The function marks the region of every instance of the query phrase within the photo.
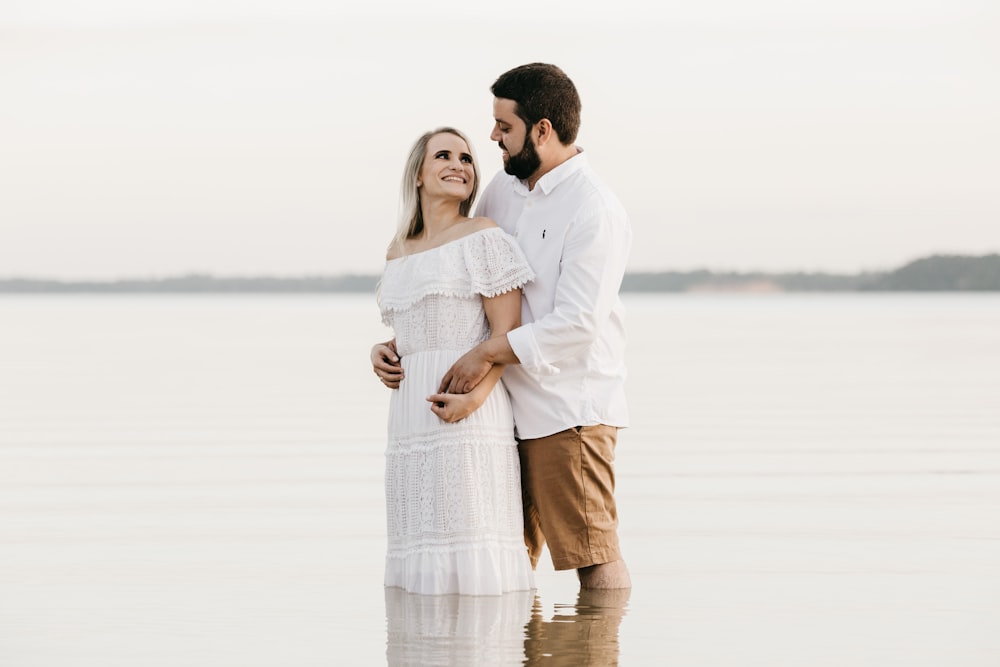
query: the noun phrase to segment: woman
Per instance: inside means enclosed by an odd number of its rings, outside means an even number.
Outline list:
[[[403,377],[390,399],[385,477],[388,532],[385,585],[417,593],[490,595],[533,588],[532,571],[523,538],[519,464],[509,398],[500,380],[502,366],[494,367],[484,381],[468,394],[436,395],[444,372],[467,350],[490,336],[503,335],[520,324],[520,288],[534,276],[516,242],[489,219],[468,217],[478,186],[478,173],[468,139],[454,128],[440,128],[423,135],[412,148],[402,179],[400,227],[390,244],[377,296],[383,322],[393,329],[397,354],[402,358]]]

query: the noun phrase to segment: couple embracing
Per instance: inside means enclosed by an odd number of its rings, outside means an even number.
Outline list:
[[[472,205],[479,188],[479,172],[470,141],[454,128],[438,128],[422,136],[412,148],[403,176],[399,227],[389,247],[377,297],[383,321],[393,329],[394,339],[371,348],[374,371],[391,392],[385,477],[388,532],[385,585],[417,593],[489,595],[534,588],[532,572],[546,543],[555,570],[577,570],[581,588],[618,589],[632,586],[618,542],[613,463],[618,429],[626,427],[623,307],[618,295],[629,252],[632,231],[624,208],[588,165],[586,154],[574,144],[580,124],[580,100],[573,82],[555,65],[532,62],[503,73],[492,86],[494,125],[490,137],[501,147],[504,169],[485,188],[473,218]]]

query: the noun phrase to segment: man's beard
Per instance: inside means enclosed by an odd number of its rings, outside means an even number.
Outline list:
[[[541,162],[530,136],[525,137],[524,144],[520,152],[515,155],[508,153],[508,159],[504,165],[505,172],[522,180],[527,179],[539,169]]]

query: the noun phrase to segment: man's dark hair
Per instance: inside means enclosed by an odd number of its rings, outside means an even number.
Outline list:
[[[501,75],[494,83],[490,89],[495,97],[513,100],[517,103],[516,112],[529,128],[544,118],[548,119],[563,145],[570,145],[575,141],[580,125],[581,102],[575,86],[568,76],[558,66],[542,63],[531,63],[514,68]]]

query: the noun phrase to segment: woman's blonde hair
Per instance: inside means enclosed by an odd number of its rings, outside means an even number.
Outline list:
[[[422,135],[414,144],[405,165],[400,191],[397,233],[393,239],[393,245],[401,244],[406,240],[423,232],[424,224],[420,203],[420,192],[417,183],[430,139],[438,134],[449,133],[461,138],[466,144],[473,161],[474,180],[470,196],[460,204],[460,214],[468,217],[472,209],[472,205],[478,191],[479,181],[478,163],[471,143],[465,135],[457,129],[448,126],[436,128]]]

